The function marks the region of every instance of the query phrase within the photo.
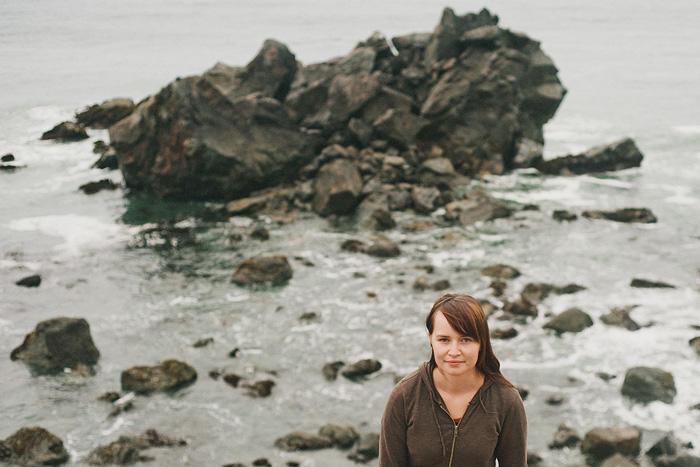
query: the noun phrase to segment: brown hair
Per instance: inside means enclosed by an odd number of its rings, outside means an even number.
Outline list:
[[[451,327],[460,334],[475,339],[480,345],[479,354],[476,367],[484,376],[491,379],[495,382],[514,387],[502,374],[500,370],[500,363],[493,351],[490,340],[488,321],[479,302],[471,296],[459,294],[447,294],[437,300],[426,317],[426,328],[431,336],[433,332],[435,315],[438,312],[442,312]],[[434,354],[431,349],[431,363],[435,364]]]

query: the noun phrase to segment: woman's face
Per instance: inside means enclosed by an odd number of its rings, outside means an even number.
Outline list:
[[[465,376],[477,372],[476,366],[479,356],[480,344],[470,337],[461,335],[452,328],[445,317],[442,312],[438,311],[434,316],[433,332],[430,336],[430,341],[438,370],[442,372],[445,376]]]

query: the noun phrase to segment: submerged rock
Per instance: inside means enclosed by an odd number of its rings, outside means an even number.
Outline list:
[[[89,325],[85,319],[77,318],[59,317],[40,322],[32,332],[26,336],[22,344],[11,352],[11,359],[23,361],[39,372],[56,372],[61,371],[65,368],[73,368],[79,365],[95,365],[100,357],[100,352],[95,346],[90,333]]]
[[[280,255],[276,255],[246,260],[238,265],[232,277],[231,281],[239,285],[246,285],[264,283],[270,283],[274,285],[284,284],[292,278],[293,272],[286,256]]]
[[[173,391],[193,384],[197,378],[197,373],[195,369],[186,363],[172,359],[163,361],[159,366],[136,366],[126,370],[121,373],[121,386],[123,391],[131,391],[141,394],[148,394],[160,391]]]
[[[69,454],[60,439],[45,429],[40,427],[34,427],[30,428],[21,428],[5,440],[0,443],[0,461],[4,460],[14,464],[33,466],[48,465],[58,465],[66,463],[69,459]]]
[[[621,390],[622,394],[638,402],[647,403],[658,400],[668,404],[672,403],[676,393],[675,381],[672,374],[661,369],[641,366],[628,369]]]
[[[675,286],[671,284],[661,281],[654,281],[645,279],[635,278],[630,282],[630,287],[641,288],[675,288]]]
[[[15,283],[18,286],[31,288],[34,287],[38,287],[41,283],[42,279],[40,275],[36,274],[31,275],[21,279]]]
[[[80,186],[79,190],[88,195],[91,195],[104,190],[108,190],[112,191],[120,188],[120,184],[116,183],[109,179],[103,179],[96,182],[89,182]]]
[[[624,208],[613,211],[605,211],[587,210],[582,213],[583,217],[591,219],[599,219],[608,220],[625,223],[656,223],[657,219],[649,209],[645,208]]]

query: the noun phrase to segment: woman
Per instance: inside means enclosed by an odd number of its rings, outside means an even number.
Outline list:
[[[492,350],[487,320],[478,301],[467,295],[448,294],[437,300],[425,320],[432,349],[431,359],[397,384],[390,396],[385,409],[381,425],[379,466],[384,467],[418,467],[429,466],[452,467],[494,467],[497,459],[500,467],[527,467],[526,454],[527,422],[522,401],[517,390],[500,372],[500,364]]]

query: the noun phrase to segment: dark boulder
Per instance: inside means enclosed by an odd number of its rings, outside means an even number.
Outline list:
[[[43,133],[41,137],[42,140],[57,140],[63,142],[71,142],[83,140],[89,137],[84,127],[81,125],[74,122],[67,121],[59,124],[50,130]]]
[[[197,373],[195,369],[186,363],[172,359],[163,361],[159,366],[136,366],[126,370],[121,373],[121,386],[124,391],[131,391],[141,394],[148,394],[160,391],[173,391],[193,384],[197,378]]]
[[[132,113],[137,108],[133,100],[126,98],[116,98],[104,102],[100,104],[96,104],[89,107],[76,113],[76,119],[77,123],[86,127],[101,129],[106,129]]]
[[[293,178],[299,168],[311,161],[315,154],[319,141],[316,136],[295,126],[293,112],[280,103],[296,70],[296,62],[284,45],[269,40],[255,59],[243,69],[218,66],[203,75],[179,79],[162,89],[157,95],[146,100],[129,116],[110,128],[111,143],[116,150],[127,188],[147,191],[161,197],[188,199],[230,199],[245,196],[252,192]]]
[[[645,367],[640,367],[629,368],[626,374],[621,390],[622,394],[638,402],[647,403],[658,400],[668,404],[672,403],[677,392],[674,379],[672,374],[663,370],[657,368]]]
[[[92,168],[111,170],[115,170],[119,168],[117,155],[115,150],[112,146],[108,146],[106,150],[100,154],[98,160],[93,163]]]
[[[89,182],[80,186],[79,190],[88,195],[94,194],[104,190],[112,191],[116,190],[120,188],[120,184],[113,181],[109,179],[103,179],[96,182]]]
[[[626,138],[607,145],[593,148],[581,154],[561,157],[546,161],[540,160],[534,164],[539,171],[546,174],[568,175],[614,171],[640,166],[643,158],[642,154],[632,139]]]
[[[343,376],[351,380],[361,380],[378,371],[382,368],[382,364],[378,361],[374,359],[363,359],[347,367],[342,373]]]
[[[606,211],[588,210],[583,212],[582,216],[589,219],[600,219],[626,223],[657,223],[657,218],[648,208],[624,208],[613,211]]]
[[[22,360],[39,372],[56,372],[61,371],[65,368],[73,368],[79,365],[95,365],[100,357],[100,352],[95,346],[91,337],[89,325],[85,319],[77,318],[59,317],[40,322],[32,332],[26,336],[22,344],[11,352],[11,360]]]
[[[665,282],[661,281],[654,281],[646,279],[635,278],[630,282],[630,287],[641,288],[675,288],[675,286]]]
[[[575,333],[583,331],[584,329],[593,325],[593,320],[589,315],[578,308],[570,308],[549,320],[543,327],[546,329],[551,329],[555,331],[559,334],[568,332]]]
[[[263,283],[270,283],[273,285],[280,285],[286,283],[292,278],[293,272],[286,256],[280,255],[274,255],[246,260],[239,264],[233,274],[231,281],[239,285],[247,285]]]
[[[51,465],[60,465],[66,463],[69,459],[69,454],[60,439],[45,429],[40,427],[33,427],[31,428],[21,428],[9,437],[4,442],[0,442],[0,461],[5,460],[13,464],[32,466]]]
[[[277,439],[274,443],[275,447],[283,451],[302,451],[323,449],[332,447],[333,442],[329,437],[300,432],[294,432]]]
[[[626,456],[635,457],[640,453],[641,445],[641,431],[634,427],[614,427],[602,428],[598,427],[591,430],[586,433],[581,444],[581,451],[587,456],[599,461],[610,457],[616,453]]]
[[[334,445],[340,448],[346,449],[352,447],[352,445],[360,439],[360,435],[355,429],[355,428],[349,425],[331,424],[326,424],[319,431],[319,435],[331,439]]]
[[[312,202],[313,209],[319,214],[325,216],[333,214],[343,215],[353,212],[360,201],[362,190],[362,179],[356,166],[348,160],[342,159],[337,159],[321,167],[315,179],[314,186],[315,195]]]
[[[42,279],[40,275],[34,274],[23,278],[19,280],[15,283],[17,286],[28,287],[28,288],[37,287],[41,284]]]

